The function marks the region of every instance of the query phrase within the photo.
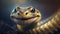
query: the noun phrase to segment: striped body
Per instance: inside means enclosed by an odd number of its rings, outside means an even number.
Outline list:
[[[52,18],[48,21],[46,21],[48,22],[40,26],[38,26],[28,31],[27,30],[27,34],[50,34],[48,33],[53,34],[55,32],[53,31],[58,31],[59,28],[60,30],[60,11],[58,11],[58,12],[54,14]]]

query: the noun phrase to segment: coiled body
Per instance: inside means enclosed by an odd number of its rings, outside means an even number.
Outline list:
[[[36,27],[28,31],[27,30],[27,34],[50,34],[48,33],[52,34],[55,32],[53,31],[58,31],[58,30],[60,27],[60,10],[58,10],[57,13],[55,13],[51,19],[44,24]]]

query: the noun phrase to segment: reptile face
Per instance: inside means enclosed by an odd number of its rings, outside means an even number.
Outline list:
[[[17,23],[17,29],[21,32],[25,34],[34,34],[32,33],[37,34],[51,34],[49,33],[53,34],[53,31],[58,31],[59,28],[60,30],[60,10],[59,8],[56,14],[55,12],[55,14],[51,16],[52,17],[42,21],[42,25],[40,20],[41,18],[41,12],[40,14],[39,10],[35,9],[32,7],[25,7],[27,8],[22,7],[18,7],[16,8],[15,8],[13,12],[11,12],[10,16],[12,20],[16,23]],[[40,25],[37,25],[38,24]],[[31,25],[32,25],[32,26],[31,27]],[[36,26],[35,27],[35,25],[36,25]]]
[[[39,12],[40,11],[32,7],[16,7],[18,8],[14,9],[15,10],[11,12],[10,16],[12,20],[18,24],[25,26],[30,25],[33,23],[36,23],[40,21],[41,17],[41,13]]]

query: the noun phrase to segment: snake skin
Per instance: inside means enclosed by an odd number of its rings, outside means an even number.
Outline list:
[[[60,11],[57,11],[57,13],[55,13],[51,19],[46,22],[46,23],[36,27],[26,32],[27,34],[31,33],[29,34],[53,34],[55,32],[53,31],[58,31],[58,30],[60,27]]]

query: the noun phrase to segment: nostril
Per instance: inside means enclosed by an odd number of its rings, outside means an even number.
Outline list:
[[[36,16],[41,17],[39,15]]]
[[[20,13],[17,14],[20,15]]]
[[[28,14],[27,12],[26,15]]]

